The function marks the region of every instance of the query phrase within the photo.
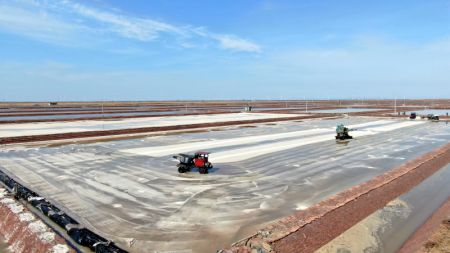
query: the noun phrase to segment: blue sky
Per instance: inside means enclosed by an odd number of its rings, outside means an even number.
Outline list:
[[[151,0],[124,1],[120,0],[0,0],[0,100],[156,100],[179,99],[302,99],[357,98],[450,97],[450,0],[351,1],[295,0],[262,1],[250,0]]]

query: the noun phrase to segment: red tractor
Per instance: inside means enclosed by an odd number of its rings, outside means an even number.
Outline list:
[[[195,167],[198,168],[199,173],[202,174],[207,174],[209,169],[213,167],[211,163],[208,161],[209,153],[207,152],[196,152],[194,155],[180,154],[172,157],[180,161],[177,165],[179,174],[180,173],[185,173],[191,171],[191,169]]]

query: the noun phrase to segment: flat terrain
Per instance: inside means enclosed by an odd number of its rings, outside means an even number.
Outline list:
[[[150,252],[168,250],[191,250],[195,252],[212,252],[253,233],[269,222],[316,203],[336,193],[365,181],[381,173],[444,144],[450,140],[450,129],[447,125],[421,121],[398,120],[354,117],[337,120],[317,120],[263,124],[252,127],[229,127],[196,133],[154,136],[145,138],[84,145],[76,144],[58,147],[14,148],[3,149],[0,154],[0,169],[11,172],[19,179],[43,195],[53,200],[87,226],[100,234],[113,239],[130,252]],[[207,175],[201,175],[195,172],[179,175],[171,155],[181,152],[191,152],[204,149],[211,152],[211,161],[216,167]],[[31,124],[25,127],[7,125],[8,129],[0,128],[0,135],[51,133],[103,127],[102,123],[80,122],[78,126],[72,124]],[[352,133],[356,139],[347,144],[336,144],[334,140],[334,128],[340,122],[358,130]],[[149,120],[144,124],[178,124],[181,116],[174,119]],[[183,123],[201,120],[225,120],[207,116],[186,118]],[[124,123],[111,122],[106,128],[135,126],[128,120]],[[252,116],[243,114],[229,114],[229,120],[236,120],[236,115]],[[139,118],[135,124],[140,126],[144,123]],[[264,117],[277,117],[269,114]]]
[[[146,127],[157,127],[207,123],[222,122],[245,120],[270,119],[277,118],[301,116],[300,114],[286,114],[254,113],[229,113],[227,114],[195,115],[172,117],[162,117],[144,118],[126,119],[104,120],[65,122],[28,123],[22,124],[10,124],[0,125],[0,137],[11,137],[29,135],[38,135],[64,133],[72,133],[89,131],[113,130]]]

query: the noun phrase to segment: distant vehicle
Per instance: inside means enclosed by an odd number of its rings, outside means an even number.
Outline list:
[[[209,156],[209,152],[197,152],[193,155],[183,154],[179,154],[172,157],[180,161],[177,165],[179,174],[180,173],[185,173],[191,171],[192,168],[198,168],[199,173],[202,174],[206,174],[210,171],[208,170],[214,166],[208,161]]]
[[[413,112],[410,114],[410,119],[416,119],[417,115],[417,113]]]
[[[432,114],[428,114],[427,116],[428,120],[435,121],[433,122],[439,121],[439,116],[437,115]]]
[[[356,129],[350,129],[346,127],[342,124],[338,124],[336,128],[336,135],[335,137],[337,141],[343,141],[351,139],[353,139],[353,137],[349,135],[349,131],[353,131]]]

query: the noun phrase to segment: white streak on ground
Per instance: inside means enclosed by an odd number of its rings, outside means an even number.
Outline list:
[[[31,221],[35,220],[35,216],[32,214],[28,212],[24,212],[26,213],[21,213],[19,216],[19,220],[23,222],[25,221],[29,222],[27,221]]]
[[[54,134],[58,133],[79,132],[88,131],[111,130],[133,128],[152,127],[173,126],[178,125],[197,124],[234,121],[247,120],[252,120],[303,116],[299,114],[281,114],[259,113],[230,113],[226,114],[196,115],[165,117],[137,118],[102,121],[98,120],[86,121],[57,122],[35,123],[13,124],[8,124],[0,125],[0,137],[10,137],[32,135]]]
[[[312,137],[297,139],[275,143],[264,144],[241,148],[228,150],[211,154],[210,156],[212,161],[216,163],[228,163],[241,161],[267,154],[285,150],[326,141],[334,140],[334,134],[327,134],[325,135],[320,135]],[[414,126],[420,124],[424,124],[424,122],[411,122],[407,121],[386,126],[376,127],[354,132],[354,137],[359,137],[376,134],[382,132],[386,132],[395,130],[406,127]]]
[[[69,250],[68,246],[60,244],[56,245],[52,248],[52,253],[65,253],[69,252]]]
[[[290,139],[295,138],[334,132],[334,128],[317,128],[306,130],[296,131],[281,133],[242,137],[217,140],[213,140],[178,144],[173,145],[159,146],[127,149],[121,150],[124,152],[155,157],[160,157],[177,153],[205,149],[219,148],[240,145],[247,144],[245,145],[268,141],[273,141],[290,138]],[[393,123],[394,121],[380,120],[378,121],[350,125],[349,128],[365,127],[377,125]]]

